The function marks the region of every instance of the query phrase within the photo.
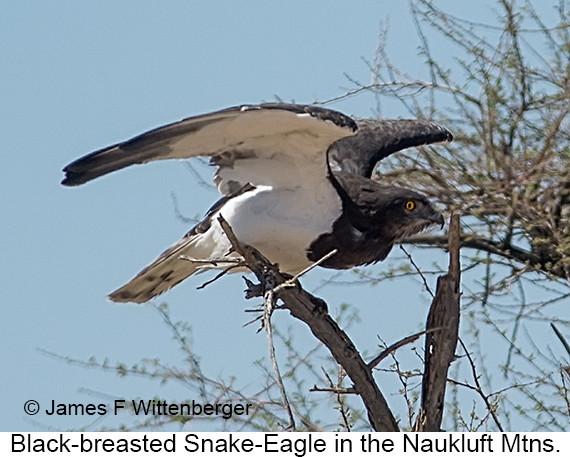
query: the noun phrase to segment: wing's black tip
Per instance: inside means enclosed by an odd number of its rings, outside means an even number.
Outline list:
[[[86,180],[81,177],[81,174],[75,173],[72,171],[67,169],[67,167],[62,170],[66,174],[61,182],[61,185],[68,187],[76,186],[82,184],[86,182]]]
[[[149,158],[149,153],[132,158],[128,150],[128,145],[134,141],[138,141],[138,137],[123,143],[114,145],[94,152],[84,156],[68,164],[63,170],[65,174],[61,184],[65,186],[77,186],[114,171],[119,170],[133,164],[142,162]]]
[[[393,120],[382,119],[378,120],[366,120],[358,121],[358,130],[355,135],[337,140],[329,150],[329,159],[336,168],[370,178],[380,160],[398,151],[412,147],[442,143],[447,144],[453,140],[453,135],[446,129],[430,121],[423,119],[399,119]]]
[[[451,143],[454,139],[454,137],[450,131],[443,127],[437,124],[431,123],[432,126],[437,128],[440,132],[440,138],[437,138],[437,136],[434,136],[433,140],[436,142],[447,143]]]
[[[77,186],[83,184],[100,175],[100,173],[97,173],[98,158],[101,154],[101,151],[96,151],[72,162],[65,166],[62,171],[66,174],[60,184],[68,187]]]
[[[90,172],[88,168],[80,166],[77,167],[77,170],[74,166],[75,162],[73,162],[65,167],[62,171],[66,174],[61,182],[62,186],[71,187],[81,185],[101,175],[95,172]]]

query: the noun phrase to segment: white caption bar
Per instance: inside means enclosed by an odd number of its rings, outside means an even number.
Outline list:
[[[0,456],[41,454],[58,455],[82,455],[86,454],[117,455],[147,454],[158,456],[168,456],[174,453],[200,455],[207,454],[260,456],[274,453],[293,457],[342,455],[400,454],[459,454],[496,455],[517,453],[570,455],[570,434],[566,433],[362,433],[240,433],[218,432],[206,433],[178,432],[174,433],[158,432],[140,433],[54,432],[22,433],[1,432],[0,437]]]

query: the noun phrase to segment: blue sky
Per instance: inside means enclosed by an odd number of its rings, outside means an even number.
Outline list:
[[[180,212],[189,217],[201,216],[216,198],[216,192],[201,185],[182,163],[166,162],[124,170],[78,188],[61,187],[62,167],[82,155],[178,119],[243,103],[281,100],[309,103],[338,96],[353,86],[344,74],[365,83],[371,80],[365,60],[373,60],[381,24],[389,20],[388,46],[394,62],[413,72],[419,67],[416,35],[406,2],[387,1],[333,2],[200,2],[102,1],[22,1],[0,1],[0,136],[2,140],[2,165],[0,172],[2,318],[0,322],[0,382],[3,386],[0,431],[64,429],[88,425],[90,419],[24,415],[23,404],[33,398],[44,408],[51,402],[101,402],[101,398],[84,390],[121,398],[171,396],[167,386],[152,385],[136,378],[119,379],[110,374],[69,365],[45,355],[41,349],[84,361],[91,357],[134,363],[146,356],[175,362],[179,357],[169,334],[152,306],[117,305],[106,301],[106,294],[122,284],[191,228],[176,218],[172,195],[177,197]],[[156,302],[168,302],[176,318],[188,320],[194,329],[194,347],[213,376],[250,373],[253,359],[266,357],[265,336],[241,325],[250,318],[242,310],[251,306],[242,299],[243,284],[238,276],[220,281],[202,291],[195,290],[203,278],[190,279]],[[414,282],[404,290],[385,284],[382,289],[329,287],[318,291],[334,311],[343,301],[362,302],[363,321],[377,324],[358,334],[357,343],[374,349],[377,334],[392,342],[422,326],[427,308],[421,284]],[[330,106],[359,117],[373,115],[376,100],[369,93]],[[462,6],[460,14],[485,19],[493,15],[490,9]],[[407,115],[397,104],[385,103],[382,114],[388,118]],[[321,272],[306,281],[313,288],[331,273]],[[406,309],[403,325],[393,325]],[[455,2],[436,1],[442,8]],[[394,303],[385,303],[383,297],[395,297]],[[206,175],[212,171],[196,165]]]

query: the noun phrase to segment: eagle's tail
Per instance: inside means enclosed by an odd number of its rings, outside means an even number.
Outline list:
[[[221,252],[223,257],[229,249],[222,252],[219,242],[213,246],[211,234],[197,231],[198,225],[178,242],[169,248],[125,285],[109,294],[109,299],[115,302],[128,302],[143,303],[167,291],[194,273],[214,268],[224,268],[232,264],[219,261],[211,258]]]

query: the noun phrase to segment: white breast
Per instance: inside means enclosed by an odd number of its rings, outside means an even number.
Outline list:
[[[321,181],[319,186],[314,188],[312,193],[305,189],[296,189],[274,188],[270,186],[259,186],[254,190],[233,199],[219,211],[232,227],[239,240],[256,248],[271,261],[279,264],[282,270],[293,274],[308,266],[311,262],[306,258],[306,251],[310,244],[322,234],[330,231],[334,222],[340,215],[342,207],[340,198],[330,183]]]

